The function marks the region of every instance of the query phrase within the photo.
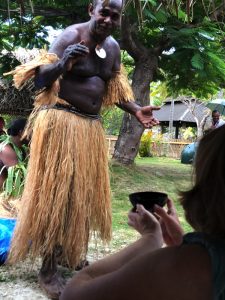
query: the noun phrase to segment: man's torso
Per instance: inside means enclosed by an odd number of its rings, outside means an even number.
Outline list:
[[[114,39],[110,35],[100,47],[103,47],[106,53],[106,58],[102,58],[98,57],[95,51],[95,45],[86,43],[90,53],[85,57],[80,57],[73,65],[70,71],[67,71],[62,77],[60,81],[60,88],[59,97],[69,102],[70,104],[87,113],[98,113],[101,107],[107,81],[111,79],[119,69],[120,62],[119,49],[118,45]],[[82,39],[82,33],[81,36],[76,38],[76,40],[70,42],[70,44],[74,42],[74,44],[80,42]],[[84,43],[86,46],[85,40]]]

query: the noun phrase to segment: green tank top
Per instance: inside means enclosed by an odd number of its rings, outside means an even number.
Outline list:
[[[183,240],[183,244],[198,244],[202,246],[206,249],[210,256],[212,264],[213,272],[213,293],[214,295],[213,300],[225,300],[225,239],[220,238],[216,238],[205,234],[196,232],[197,233],[189,233],[184,236]]]

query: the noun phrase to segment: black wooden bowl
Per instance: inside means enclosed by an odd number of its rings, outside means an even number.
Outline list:
[[[162,207],[166,204],[167,198],[168,197],[167,194],[159,192],[147,191],[143,191],[145,192],[136,192],[129,195],[129,199],[132,204],[134,208],[135,211],[136,209],[136,204],[140,204],[144,206],[146,210],[153,211],[154,204],[156,204]]]

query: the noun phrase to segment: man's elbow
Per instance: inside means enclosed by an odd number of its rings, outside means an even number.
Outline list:
[[[34,80],[35,89],[38,90],[42,89],[46,86],[43,80],[38,76],[36,76]]]

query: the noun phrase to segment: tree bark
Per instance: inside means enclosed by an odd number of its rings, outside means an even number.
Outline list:
[[[135,97],[135,102],[141,106],[149,105],[150,103],[149,92],[150,94],[150,83],[156,70],[158,66],[158,56],[154,52],[150,51],[137,41],[135,37],[131,33],[131,26],[128,19],[123,21],[122,28],[122,45],[125,50],[132,56],[135,62],[135,67],[133,76],[132,81],[132,87]],[[123,164],[132,164],[138,152],[140,140],[142,134],[145,128],[137,121],[135,117],[127,113],[125,113],[117,142],[116,141],[115,150],[113,156],[115,160]]]
[[[119,135],[118,139],[115,146],[115,150],[113,156],[118,162],[125,164],[132,164],[138,152],[140,140],[142,134],[145,128],[139,123],[135,117],[127,113],[125,113]],[[149,86],[152,79],[153,75],[156,65],[156,60],[153,65],[153,60],[148,57],[145,61],[141,60],[135,65],[135,69],[132,82],[132,87],[135,97],[137,105],[138,104],[141,106],[149,105]]]

